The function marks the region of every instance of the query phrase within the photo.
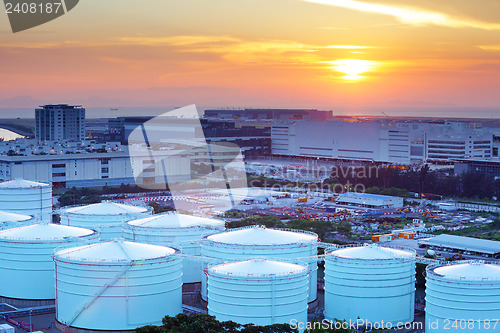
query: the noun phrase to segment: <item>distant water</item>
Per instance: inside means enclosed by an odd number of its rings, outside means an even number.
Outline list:
[[[371,116],[380,117],[429,117],[452,118],[475,118],[500,119],[500,107],[449,107],[431,107],[427,106],[419,107],[376,107],[368,108],[364,107],[358,108],[340,107],[310,107],[322,110],[333,110],[335,115]],[[151,107],[114,107],[110,108],[98,107],[86,107],[86,118],[109,118],[123,116],[155,116],[161,114],[181,106]],[[0,118],[34,118],[34,108],[0,108]],[[206,109],[217,109],[220,107],[215,107],[197,106],[199,113]]]
[[[1,129],[0,127],[0,138],[3,138],[5,142],[6,141],[13,140],[19,138],[21,138],[24,137],[20,135],[11,131],[5,129]]]

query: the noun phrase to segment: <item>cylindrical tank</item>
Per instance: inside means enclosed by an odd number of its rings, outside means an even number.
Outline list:
[[[220,321],[232,321],[242,324],[252,323],[256,325],[288,324],[294,320],[298,323],[307,323],[308,291],[310,269],[306,266],[262,259],[252,259],[244,261],[211,266],[206,271],[208,283],[208,314],[214,316]]]
[[[57,321],[66,326],[92,330],[134,330],[138,327],[148,325],[161,325],[163,316],[174,316],[182,312],[182,263],[178,250],[161,246],[129,242],[120,239],[106,242],[66,249],[56,252],[53,257],[56,271],[56,289]]]
[[[0,211],[0,230],[28,225],[35,224],[36,222],[35,218],[31,216],[13,213],[6,212],[4,211]]]
[[[52,188],[50,184],[41,183],[20,179],[16,179],[0,183],[0,210],[7,212],[33,216],[43,222],[51,222],[52,204]]]
[[[99,235],[96,231],[87,229],[50,224],[36,224],[32,225],[8,229],[0,231],[0,296],[5,297],[19,299],[40,300],[55,299],[54,276],[54,266],[51,256],[56,248],[80,245],[84,242],[89,242],[97,240]]]
[[[201,261],[197,258],[193,258],[193,256],[200,256],[201,247],[200,243],[203,236],[209,235],[222,232],[225,228],[225,222],[220,220],[205,218],[182,214],[175,212],[169,212],[158,214],[142,219],[126,222],[123,226],[123,236],[125,240],[179,248],[184,255],[183,260],[183,283],[190,283],[201,282],[202,278]]]
[[[500,322],[498,322],[500,315],[500,264],[489,264],[482,261],[472,261],[470,262],[460,262],[443,266],[428,266],[426,272],[426,332],[438,333],[445,332],[476,333],[500,333]]]
[[[237,261],[246,260],[254,258],[282,259],[300,259],[307,262],[311,271],[309,278],[309,294],[308,301],[311,302],[315,300],[317,296],[317,246],[318,236],[314,233],[296,230],[280,229],[271,229],[260,226],[243,227],[231,231],[208,236],[203,238],[201,249],[201,257],[214,258],[214,261],[218,260],[229,261]],[[206,301],[206,279],[202,279],[202,298]],[[202,266],[204,270],[208,262],[204,259]]]
[[[137,206],[112,202],[108,201],[102,201],[104,202],[93,204],[80,206],[76,206],[64,208],[59,211],[61,218],[61,224],[66,225],[96,229],[101,232],[101,240],[105,241],[122,237],[122,226],[123,222],[129,221],[152,215],[152,207],[146,206]]]
[[[408,323],[414,321],[415,277],[415,270],[416,256],[414,252],[372,245],[357,247],[349,247],[329,252],[325,258],[325,318],[329,320],[345,320],[349,323],[355,323],[359,326],[373,327],[377,329],[385,328],[389,325],[395,326],[399,323]],[[379,326],[384,323],[383,327]]]

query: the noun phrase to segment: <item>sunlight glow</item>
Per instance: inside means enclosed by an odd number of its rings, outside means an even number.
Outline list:
[[[371,71],[375,69],[377,65],[377,63],[373,61],[352,59],[341,59],[335,61],[327,62],[333,65],[332,69],[339,72],[347,74],[341,78],[348,80],[360,80],[366,77],[359,74],[362,74]]]

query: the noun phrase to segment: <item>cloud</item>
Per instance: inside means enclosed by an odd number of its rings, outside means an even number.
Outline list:
[[[479,21],[471,19],[459,18],[452,17],[442,13],[404,7],[371,3],[354,0],[303,0],[307,2],[351,9],[366,12],[381,14],[391,16],[406,24],[419,26],[434,25],[456,28],[474,28],[488,30],[500,30],[500,24]]]
[[[480,49],[488,51],[500,51],[500,45],[482,45],[478,46]]]

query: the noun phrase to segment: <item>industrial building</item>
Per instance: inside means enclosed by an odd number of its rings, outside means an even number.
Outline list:
[[[188,119],[164,117],[158,117],[154,119],[155,125],[148,128],[148,139],[153,142],[187,140],[192,142],[211,143],[217,143],[224,142],[233,144],[240,148],[245,158],[255,158],[271,154],[271,140],[270,125],[266,126],[259,126],[249,123],[224,120],[204,119]],[[120,117],[108,119],[108,131],[111,139],[126,143],[132,131],[154,118],[153,117]],[[199,150],[191,152],[195,157],[201,155]]]
[[[376,209],[391,208],[399,208],[403,207],[404,201],[403,197],[398,197],[381,195],[364,193],[350,192],[340,194],[335,200],[335,204],[358,207],[363,208],[372,208]]]
[[[202,237],[222,232],[225,230],[225,221],[177,213],[178,212],[165,212],[167,213],[158,214],[148,217],[134,220],[124,223],[122,229],[124,238],[129,241],[180,248],[183,254],[187,255],[183,260],[183,283],[194,283],[201,282],[203,276],[201,266],[201,261],[192,257],[201,255],[201,241]]]
[[[85,109],[80,106],[76,106],[65,104],[58,104],[56,105],[45,105],[35,110],[35,138],[38,140],[70,140],[77,141],[84,140],[85,136]]]
[[[235,229],[226,232],[208,236],[203,239],[201,246],[201,253],[202,257],[210,258],[221,261],[237,261],[246,260],[254,258],[272,258],[276,260],[283,259],[295,260],[298,258],[311,258],[307,262],[311,271],[309,279],[309,294],[308,301],[311,302],[317,299],[317,258],[316,260],[318,236],[314,233],[296,230],[286,230],[266,228],[261,226],[252,226]],[[201,297],[206,300],[207,290],[206,279],[203,279]],[[203,263],[203,270],[205,271],[207,267],[207,263]]]
[[[500,159],[457,159],[454,163],[454,172],[456,175],[460,175],[471,172],[474,173],[480,173],[488,176],[497,178],[500,177]]]
[[[66,246],[75,246],[84,242],[99,241],[99,234],[94,230],[51,224],[37,224],[4,230],[0,231],[0,297],[28,300],[54,300],[56,296],[55,292],[54,265],[51,257],[55,249]]]
[[[179,250],[166,247],[115,240],[107,242],[68,248],[56,252],[53,257],[56,275],[56,303],[57,307],[56,318],[60,331],[67,332],[69,327],[93,330],[131,331],[141,326],[150,325],[161,325],[163,316],[174,316],[182,312],[182,259],[179,254]]]
[[[327,120],[333,117],[333,111],[322,111],[314,109],[248,109],[229,109],[209,110],[205,110],[204,117],[211,119],[241,120],[254,121],[287,120],[299,120],[322,121]]]
[[[18,178],[0,183],[0,210],[6,212],[32,216],[36,219],[43,222],[51,222],[52,204],[52,188],[49,184],[36,182]]]
[[[425,311],[426,333],[452,332],[469,333],[499,332],[498,321],[498,315],[500,311],[500,266],[479,261],[465,263],[461,262],[440,266],[428,266],[426,270],[426,304]]]
[[[435,237],[419,240],[419,245],[421,245],[433,249],[445,250],[464,253],[469,252],[470,254],[485,255],[489,257],[500,258],[500,242],[475,238],[443,234]]]
[[[368,328],[375,323],[392,324],[389,328],[394,327],[400,323],[408,323],[414,321],[415,285],[415,272],[416,256],[415,252],[406,251],[373,245],[357,247],[348,247],[328,253],[325,259],[325,319],[334,320],[339,318]],[[361,319],[365,322],[360,325],[357,319]],[[383,329],[389,326],[382,326]]]
[[[346,122],[341,119],[326,121],[280,121],[273,124],[271,132],[272,146],[272,154],[279,155],[312,157],[400,163],[408,163],[426,160],[435,161],[449,161],[459,158],[488,158],[492,157],[493,135],[490,129],[479,127],[475,124],[460,122],[416,122],[370,121]]]
[[[94,204],[66,207],[59,210],[62,225],[73,226],[98,230],[101,234],[101,240],[110,240],[122,237],[122,223],[146,217],[152,214],[153,208],[149,206],[136,206],[106,201]]]
[[[135,181],[131,163],[139,165],[150,160],[150,156],[146,150],[142,154],[136,154],[132,160],[127,152],[123,151],[102,153],[98,152],[92,153],[81,153],[50,155],[10,156],[0,155],[0,180],[8,180],[19,178],[52,184],[56,188],[86,187],[99,186],[111,186],[125,184],[140,184],[144,181],[143,177]],[[171,168],[171,173],[176,175],[170,177],[170,182],[191,180],[190,163],[190,157],[182,155],[173,155],[167,152],[158,152],[156,156],[163,157]],[[163,176],[157,176],[158,183],[164,181]]]
[[[208,268],[206,272],[208,283],[208,313],[220,321],[233,321],[243,325],[245,324],[266,325],[289,323],[295,320],[302,323],[307,323],[309,272],[308,264],[302,265],[263,259],[252,259],[244,261],[215,265]]]

